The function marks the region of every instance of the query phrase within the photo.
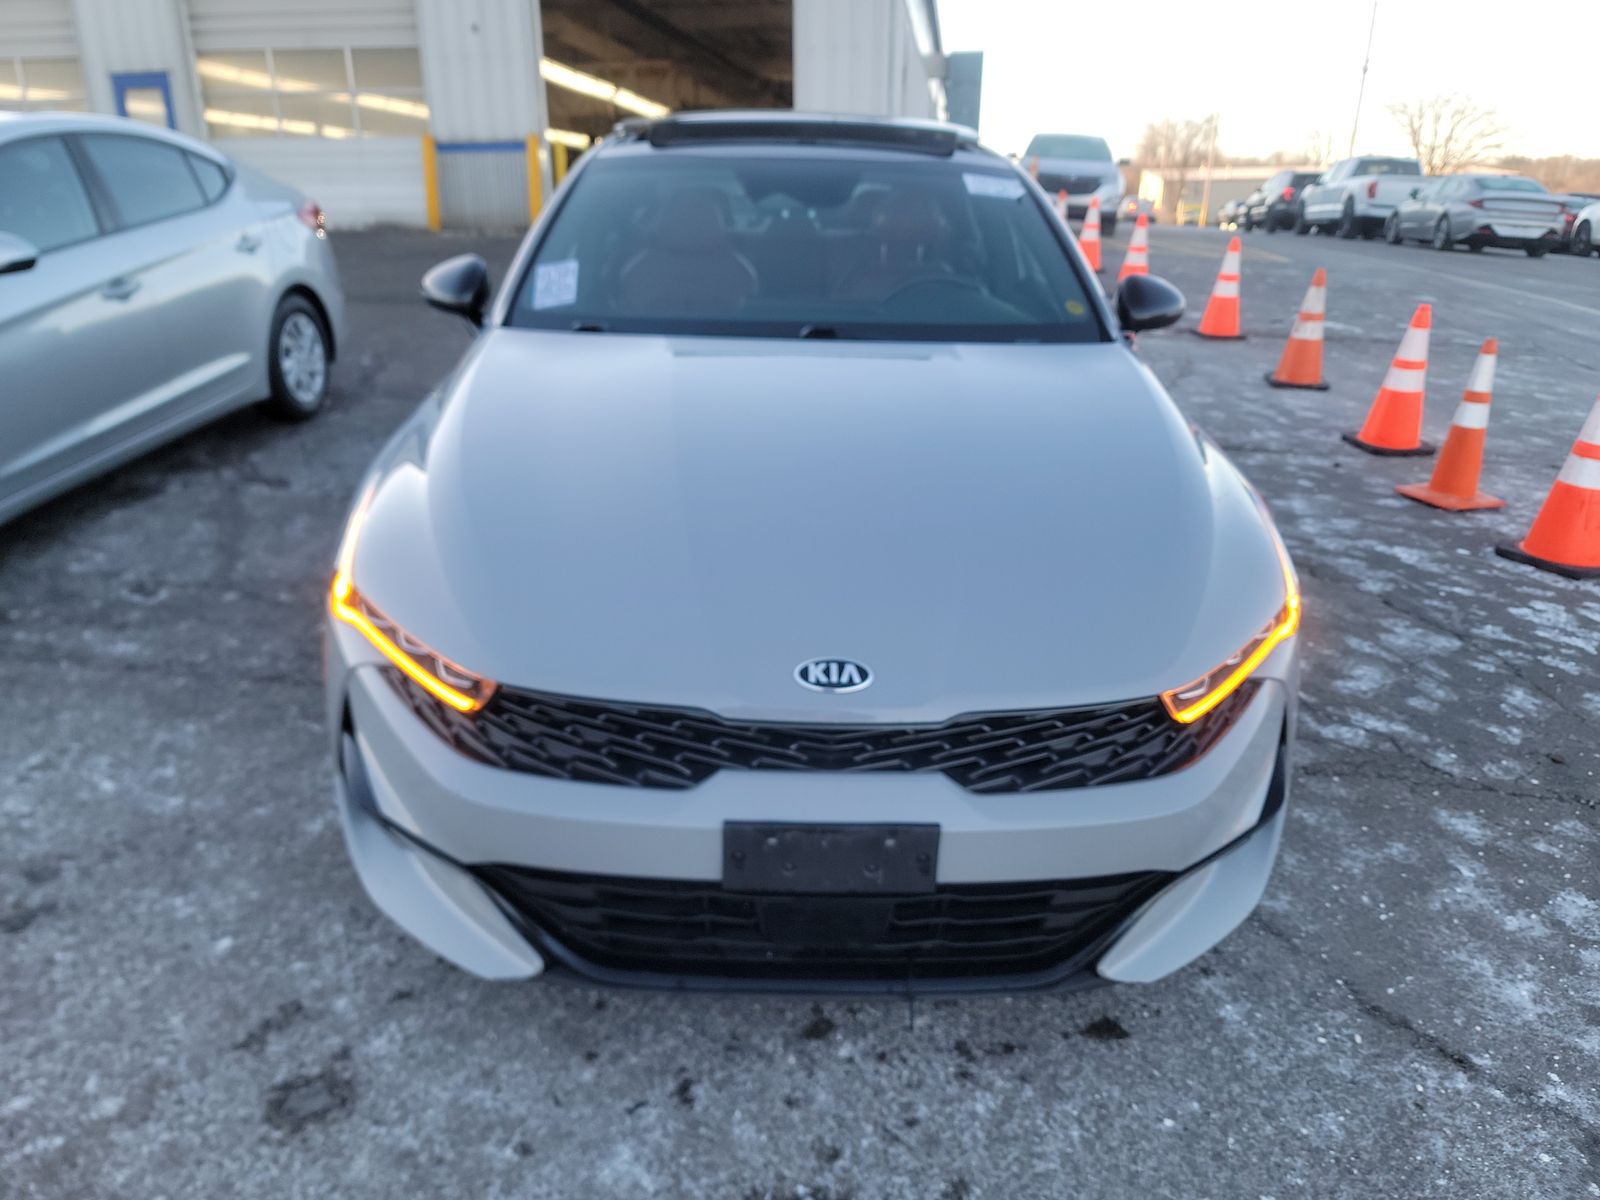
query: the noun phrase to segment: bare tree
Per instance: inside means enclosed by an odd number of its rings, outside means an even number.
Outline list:
[[[1425,175],[1442,175],[1481,162],[1488,154],[1502,147],[1505,130],[1495,113],[1460,95],[1440,95],[1404,104],[1391,105],[1389,110],[1404,131],[1416,157],[1420,160]]]
[[[1166,120],[1148,125],[1138,145],[1138,156],[1142,164],[1156,168],[1164,177],[1163,200],[1171,211],[1181,198],[1191,172],[1204,164],[1212,141],[1214,116],[1199,120]]]
[[[1308,134],[1304,154],[1304,161],[1310,165],[1325,166],[1332,162],[1334,153],[1334,134],[1318,131],[1313,131]]]

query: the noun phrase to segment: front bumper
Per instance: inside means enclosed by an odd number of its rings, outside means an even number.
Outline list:
[[[340,746],[336,797],[352,861],[371,897],[391,918],[439,955],[485,978],[528,978],[549,970],[622,985],[871,992],[1013,990],[1159,978],[1206,951],[1248,915],[1266,886],[1281,831],[1293,718],[1293,640],[1277,650],[1256,695],[1233,727],[1203,758],[1179,772],[1138,782],[1038,793],[976,794],[939,775],[797,773],[727,770],[685,791],[659,791],[539,778],[474,762],[447,746],[417,716],[355,644],[335,627],[329,637],[328,712]],[[1071,931],[1055,960],[947,977],[796,967],[744,974],[646,969],[596,953],[591,925],[601,892],[639,898],[667,891],[674,908],[626,912],[627,921],[659,922],[692,892],[697,914],[719,900],[724,822],[731,820],[905,824],[935,822],[941,827],[936,880],[941,913],[975,903],[987,915],[1001,892],[1056,889],[1056,905],[1078,913],[1088,903],[1079,892],[1096,889],[1094,919]],[[566,930],[545,919],[555,910],[572,923]],[[558,890],[559,910],[549,908],[549,888]]]

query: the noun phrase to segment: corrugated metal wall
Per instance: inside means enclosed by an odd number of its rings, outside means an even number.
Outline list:
[[[76,57],[79,53],[71,0],[0,0],[0,56]]]
[[[177,129],[196,136],[203,136],[199,95],[194,72],[193,51],[181,6],[173,0],[72,0],[82,47],[82,67],[92,107],[100,112],[116,112],[110,76],[114,73],[164,71],[168,74]]]
[[[337,229],[380,223],[394,223],[415,226],[426,225],[427,213],[420,138],[368,138],[337,141],[294,137],[247,137],[215,140],[213,144],[227,155],[305,193],[323,207],[330,227]]]
[[[521,140],[530,134],[542,134],[546,121],[539,61],[543,50],[538,19],[538,0],[416,0],[423,71],[429,95],[432,132],[441,141]]]
[[[417,46],[417,22],[414,0],[187,0],[195,48],[203,51],[336,48],[347,45],[374,48]]]
[[[440,206],[444,227],[451,228],[519,229],[529,224],[528,186],[525,154],[519,150],[476,150],[440,153],[438,159]]]
[[[798,109],[883,116],[937,116],[937,99],[930,87],[931,71],[941,68],[936,55],[920,48],[907,0],[794,0],[794,106]]]
[[[529,222],[529,195],[526,156],[522,148],[529,136],[542,137],[548,121],[539,63],[543,53],[539,0],[416,0],[422,67],[428,93],[431,129],[439,144],[438,165],[441,218],[446,227],[521,228]],[[547,156],[541,156],[542,192],[547,195],[551,184]],[[510,144],[500,149],[482,149],[482,143]]]

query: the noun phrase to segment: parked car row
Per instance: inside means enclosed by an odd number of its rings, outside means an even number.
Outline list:
[[[1246,198],[1223,205],[1218,212],[1219,224],[1249,231],[1291,229],[1302,236],[1313,231],[1347,238],[1383,236],[1389,243],[1424,242],[1444,251],[1463,244],[1476,253],[1487,247],[1520,249],[1535,259],[1557,249],[1588,256],[1600,246],[1600,198],[1586,194],[1553,194],[1540,182],[1524,176],[1484,173],[1464,173],[1435,177],[1424,176],[1418,159],[1364,156],[1343,160],[1321,174],[1280,170]]]

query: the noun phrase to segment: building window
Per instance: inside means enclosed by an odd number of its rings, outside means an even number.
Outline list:
[[[204,54],[197,59],[208,133],[213,138],[256,135],[343,138],[367,136],[421,136],[426,133],[429,111],[424,101],[419,56],[415,49],[342,49],[326,50],[268,50]]]
[[[0,110],[19,111],[57,110],[72,111],[87,111],[87,99],[79,62],[71,58],[28,58],[0,56]]]

